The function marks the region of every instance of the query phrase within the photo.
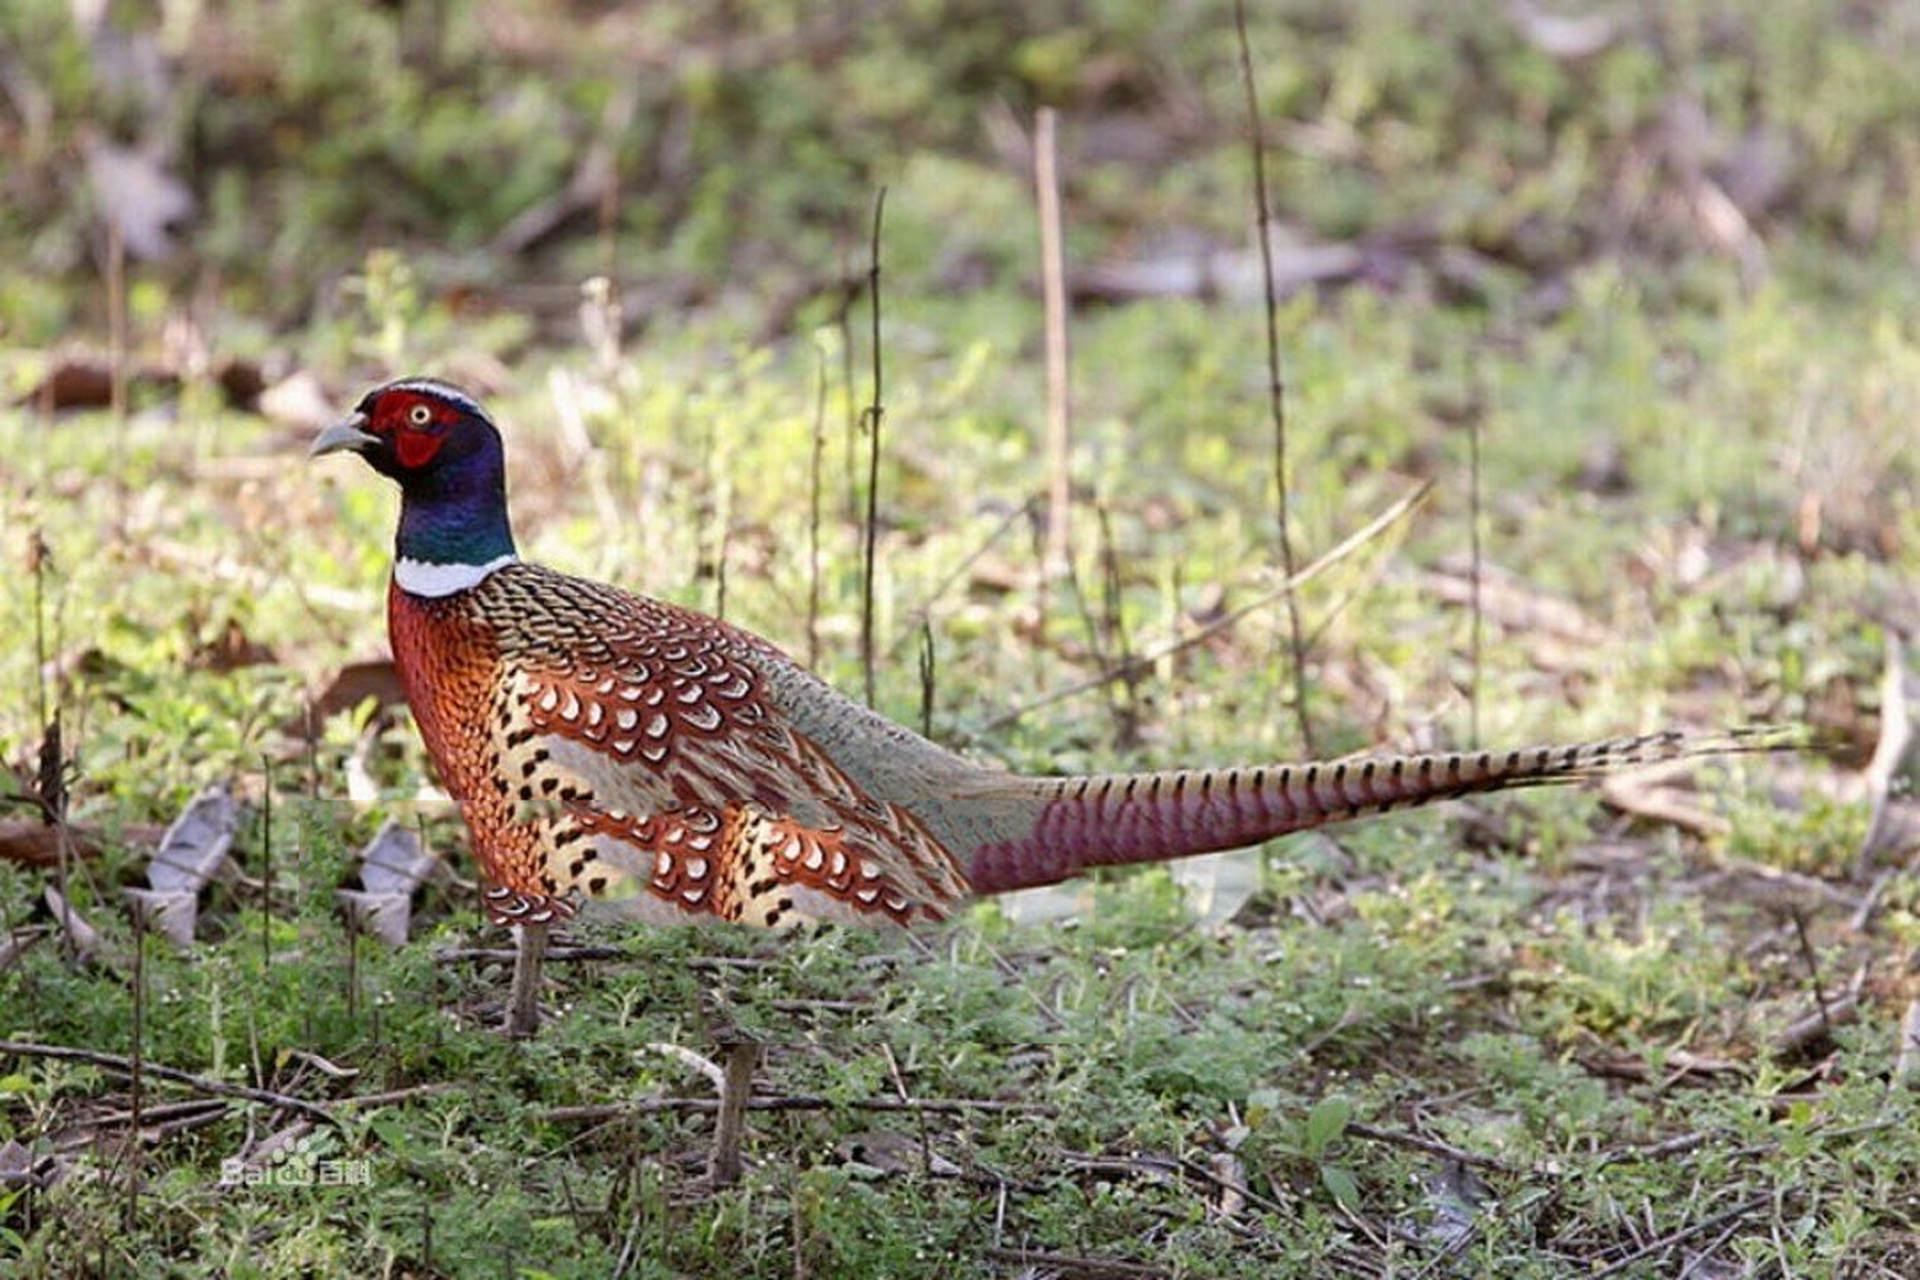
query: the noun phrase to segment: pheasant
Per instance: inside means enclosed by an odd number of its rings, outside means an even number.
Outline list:
[[[905,925],[941,919],[968,897],[1055,883],[1100,866],[1145,863],[1240,847],[1323,824],[1469,794],[1586,779],[1626,766],[1769,745],[1752,730],[1702,736],[1673,731],[1595,742],[1464,753],[1395,754],[1261,766],[1064,777],[1017,776],[977,765],[845,698],[763,639],[707,615],[520,560],[509,525],[502,434],[478,400],[447,382],[412,377],[376,388],[312,443],[311,456],[352,450],[403,493],[388,600],[389,639],[408,702],[435,767],[466,821],[492,922],[515,928],[516,957],[506,1030],[524,1036],[538,1024],[537,979],[547,928],[596,899],[624,918],[672,924],[712,919],[774,927],[809,921]]]

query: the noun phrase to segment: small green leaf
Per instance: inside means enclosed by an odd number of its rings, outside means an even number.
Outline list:
[[[1359,1206],[1359,1192],[1356,1179],[1350,1170],[1340,1165],[1325,1164],[1319,1168],[1321,1182],[1339,1205],[1350,1210],[1357,1210]]]
[[[1305,1130],[1306,1153],[1317,1160],[1325,1150],[1342,1135],[1352,1113],[1352,1102],[1343,1095],[1329,1095],[1315,1105],[1307,1118]]]
[[[369,1117],[367,1127],[369,1131],[388,1152],[402,1153],[409,1151],[417,1144],[402,1118],[382,1112]]]

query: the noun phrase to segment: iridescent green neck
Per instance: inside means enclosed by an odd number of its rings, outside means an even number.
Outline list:
[[[478,581],[474,574],[432,575],[432,567],[491,568],[511,562],[516,552],[509,521],[502,460],[497,444],[447,465],[434,468],[430,475],[410,476],[402,480],[403,503],[396,540],[396,558],[400,567],[429,566],[427,578],[414,569],[415,583],[462,581]],[[413,589],[405,572],[401,573],[401,585]]]

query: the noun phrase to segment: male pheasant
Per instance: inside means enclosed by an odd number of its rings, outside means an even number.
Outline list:
[[[509,527],[502,436],[477,400],[446,382],[414,377],[377,388],[313,443],[311,455],[353,450],[403,492],[387,618],[395,661],[426,748],[468,826],[492,921],[516,927],[518,954],[507,1029],[525,1035],[537,1024],[536,981],[545,928],[595,898],[630,918],[666,923],[717,919],[772,927],[806,921],[904,925],[941,918],[966,897],[1059,882],[1093,867],[1156,861],[1244,846],[1321,824],[1467,794],[1587,778],[1619,767],[1750,746],[1741,734],[1695,737],[1674,731],[1601,742],[1466,753],[1391,755],[1267,766],[1052,778],[1011,775],[975,765],[836,693],[766,641],[714,618],[519,560]]]

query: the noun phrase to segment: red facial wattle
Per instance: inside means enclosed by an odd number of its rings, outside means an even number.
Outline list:
[[[410,427],[402,427],[395,435],[395,449],[397,458],[402,466],[409,469],[416,469],[430,463],[442,446],[446,437],[444,433],[418,430]]]

